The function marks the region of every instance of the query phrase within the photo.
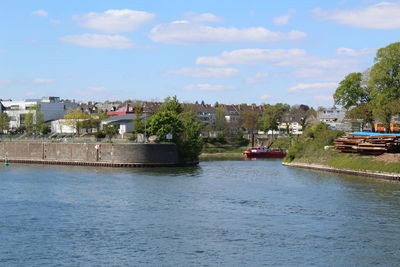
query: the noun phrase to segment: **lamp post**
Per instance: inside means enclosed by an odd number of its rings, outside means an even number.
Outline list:
[[[146,120],[147,114],[146,116],[145,110],[146,104],[143,105],[144,121],[144,143],[147,143],[146,130]]]

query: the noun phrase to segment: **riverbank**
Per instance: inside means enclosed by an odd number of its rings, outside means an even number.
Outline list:
[[[323,171],[337,173],[353,175],[383,179],[387,180],[400,181],[400,173],[387,173],[368,171],[347,169],[330,167],[325,165],[314,164],[298,163],[293,163],[283,162],[282,165],[284,166],[297,168],[310,169],[319,171]]]

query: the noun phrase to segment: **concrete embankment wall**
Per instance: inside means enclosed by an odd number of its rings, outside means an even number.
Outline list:
[[[356,170],[344,169],[334,168],[326,166],[321,165],[317,165],[302,163],[287,163],[283,162],[282,165],[290,167],[300,168],[307,169],[337,173],[353,175],[360,176],[369,177],[388,180],[400,181],[400,174],[396,173],[384,173],[368,171]]]
[[[96,144],[72,143],[57,143],[35,142],[2,142],[0,145],[0,160],[4,161],[6,157],[9,162],[32,163],[61,164],[73,165],[114,166],[129,167],[152,166],[170,166],[179,165],[177,149],[175,144],[101,144],[96,150]]]

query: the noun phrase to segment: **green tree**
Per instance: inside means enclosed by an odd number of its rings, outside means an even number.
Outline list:
[[[33,124],[34,124],[33,119],[33,113],[30,112],[26,114],[24,118],[24,125],[27,133],[32,134],[33,132],[34,127]]]
[[[160,111],[152,116],[149,121],[148,132],[153,135],[156,135],[160,141],[164,142],[167,141],[166,136],[168,134],[173,134],[173,139],[171,140],[175,143],[178,143],[180,135],[183,129],[183,124],[179,117],[178,118],[178,114],[172,111]]]
[[[198,155],[200,155],[203,145],[203,141],[200,135],[201,125],[196,119],[192,112],[186,112],[179,114],[179,118],[182,123],[183,129],[180,136],[178,146],[180,156],[183,160],[188,161],[193,161],[198,160]]]
[[[222,132],[226,131],[227,127],[227,121],[226,123],[225,113],[222,107],[219,106],[215,108],[214,129],[215,128],[216,131],[220,131]]]
[[[103,132],[106,137],[108,137],[110,143],[114,136],[118,135],[119,131],[119,126],[115,124],[105,124],[103,127]]]
[[[96,129],[97,132],[100,132],[101,125],[101,121],[107,119],[109,117],[106,113],[101,110],[99,110],[99,111],[90,115],[91,127],[91,128]]]
[[[169,111],[179,114],[183,112],[183,108],[181,104],[179,102],[176,96],[172,96],[174,97],[169,97],[165,98],[163,104],[162,103],[159,109],[160,112],[165,111]]]
[[[351,73],[346,76],[340,83],[333,96],[335,103],[340,105],[347,109],[358,105],[364,103],[370,102],[371,98],[369,89],[363,81],[363,74],[358,72],[354,72],[356,73]]]
[[[316,116],[317,113],[316,112],[312,107],[310,109],[308,106],[304,105],[295,105],[291,107],[289,112],[290,116],[294,118],[298,118],[299,120],[298,122],[302,128],[302,129],[303,134],[305,130],[309,125],[309,121],[310,117],[315,116]]]
[[[252,146],[254,146],[254,133],[257,129],[258,131],[259,121],[259,115],[256,111],[252,110],[245,110],[245,111],[241,113],[241,115],[242,127],[247,130],[247,132],[251,134],[251,138]]]
[[[258,129],[259,123],[259,113],[253,110],[246,110],[240,114],[242,123],[241,126],[248,131],[251,132]]]
[[[40,126],[43,122],[43,115],[40,111],[40,104],[36,104],[30,107],[29,108],[29,112],[25,115],[24,124],[27,133],[32,134],[38,134],[39,132]]]
[[[49,126],[45,123],[41,123],[39,126],[39,132],[41,135],[45,135],[49,133],[50,133],[51,130]]]
[[[392,101],[400,98],[400,42],[396,42],[398,43],[393,43],[383,48],[380,48],[377,52],[374,60],[375,62],[370,72],[370,84],[374,91],[374,96],[379,98],[377,99],[380,104],[385,104]]]
[[[139,103],[138,105],[135,105],[134,110],[135,110],[134,117],[132,122],[134,127],[133,133],[135,134],[139,134],[144,133],[144,124],[141,117],[142,111],[142,107]]]
[[[371,69],[370,74],[369,86],[371,87],[371,94],[374,106],[374,114],[381,119],[385,126],[386,131],[390,131],[390,122],[394,114],[397,113],[397,100],[400,99],[400,42],[394,43],[378,50],[375,58],[375,62]]]
[[[361,128],[364,129],[364,127],[368,124],[370,124],[372,128],[374,124],[374,117],[373,110],[370,103],[361,103],[346,112],[346,117],[350,119],[357,120],[361,120]]]
[[[278,127],[284,113],[290,110],[290,106],[288,104],[278,103],[274,105],[269,104],[265,105],[265,110],[259,121],[261,129],[262,129],[267,132],[270,130],[272,131],[276,131],[279,129]]]
[[[81,109],[77,108],[78,109],[69,109],[68,108],[67,113],[64,117],[65,121],[66,119],[66,124],[70,126],[74,129],[75,129],[77,134],[80,134],[80,131],[82,127],[82,123],[79,122],[81,121],[90,119],[90,115],[83,112]]]
[[[9,125],[10,119],[8,115],[6,114],[8,113],[0,113],[0,129],[1,133],[3,133],[9,129]]]
[[[171,141],[177,145],[179,156],[182,161],[188,161],[197,160],[202,148],[202,140],[200,136],[200,123],[197,121],[192,112],[184,112],[178,100],[174,96],[173,98],[167,97],[157,113],[150,117],[148,131],[149,133],[157,136],[160,141],[168,141],[165,136],[168,134],[172,134],[173,139]]]
[[[373,115],[377,118],[381,120],[384,125],[386,132],[390,132],[390,126],[393,115],[398,114],[399,114],[400,102],[399,100],[392,100],[391,102],[383,103],[385,104],[382,103],[373,110]]]

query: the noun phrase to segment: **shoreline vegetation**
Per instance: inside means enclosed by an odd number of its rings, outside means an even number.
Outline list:
[[[378,49],[372,66],[362,73],[358,72],[348,74],[339,84],[333,96],[334,102],[347,110],[346,115],[347,119],[361,123],[361,129],[369,125],[371,130],[388,133],[400,131],[395,126],[400,117],[400,86],[398,74],[400,70],[400,42]],[[284,160],[284,164],[296,164],[304,166],[321,165],[327,170],[331,168],[342,170],[362,171],[363,172],[400,174],[400,153],[387,153],[377,156],[364,156],[332,150],[333,141],[346,133],[330,129],[327,124],[322,123],[312,126],[305,130],[302,137],[291,144],[288,154]]]
[[[400,154],[390,153],[386,153],[379,156],[362,156],[343,153],[333,150],[332,146],[335,139],[343,135],[344,132],[330,129],[324,122],[319,124],[309,127],[303,136],[299,139],[293,142],[286,157],[283,162],[284,165],[289,166],[308,168],[314,167],[321,170],[328,170],[332,169],[345,171],[355,171],[354,174],[364,176],[368,176],[365,172],[373,174],[389,174],[389,176],[400,175]]]

